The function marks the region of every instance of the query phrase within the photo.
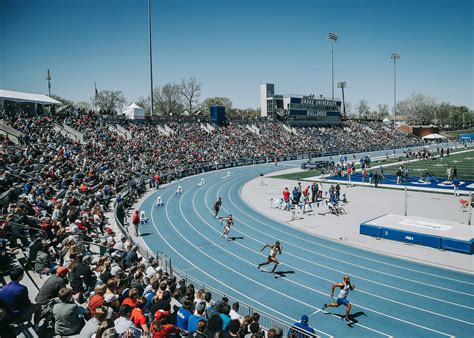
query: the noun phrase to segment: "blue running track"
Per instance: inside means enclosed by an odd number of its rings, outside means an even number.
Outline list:
[[[311,324],[321,336],[375,337],[384,336],[409,337],[440,337],[445,336],[474,337],[474,276],[378,254],[308,234],[260,214],[240,198],[240,189],[246,183],[260,174],[282,169],[271,164],[230,169],[232,177],[223,179],[227,170],[194,176],[173,183],[151,194],[139,207],[149,215],[150,223],[141,226],[141,233],[152,233],[143,239],[153,252],[161,250],[171,257],[174,266],[206,284],[246,303],[263,312],[269,313],[287,322],[297,321],[302,314],[309,314]],[[342,280],[343,274],[349,274],[356,288],[348,297],[352,304],[352,318],[356,324],[347,326],[340,318],[346,308],[329,308],[332,315],[321,311],[322,304],[328,302],[331,283]],[[281,240],[283,249],[276,275],[257,270],[257,264],[266,260],[269,251],[259,252],[265,243],[272,243],[277,240]],[[229,235],[242,238],[231,240],[221,238],[222,228],[219,220],[213,218],[212,206],[218,195],[223,201],[220,215],[232,213],[236,221]],[[162,196],[165,205],[161,207],[153,206],[157,196]],[[182,186],[184,194],[176,194],[178,184]],[[203,176],[207,182],[204,186],[197,186]]]

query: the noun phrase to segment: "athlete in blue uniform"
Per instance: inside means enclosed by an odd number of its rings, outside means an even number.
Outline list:
[[[343,278],[343,282],[339,283],[333,283],[331,291],[331,300],[333,297],[335,288],[338,287],[341,289],[338,295],[336,302],[328,304],[324,304],[323,310],[327,307],[338,307],[342,305],[346,306],[346,316],[341,318],[346,321],[350,323],[352,322],[349,318],[349,315],[351,307],[351,304],[347,298],[349,291],[355,290],[355,285],[351,284],[349,275],[345,275]]]

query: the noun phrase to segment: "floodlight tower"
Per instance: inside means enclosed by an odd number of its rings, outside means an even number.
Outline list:
[[[338,82],[337,84],[338,88],[341,88],[342,90],[342,97],[343,111],[343,115],[345,119],[346,117],[345,100],[344,92],[344,88],[346,88],[346,82],[344,81],[342,82]]]
[[[400,55],[397,53],[392,53],[391,56],[390,56],[394,63],[394,126],[395,124],[397,110],[396,91],[396,61],[400,59]]]
[[[334,50],[333,45],[334,47],[334,42],[336,42],[338,38],[338,36],[336,33],[330,32],[327,37],[330,41],[331,39],[331,50],[332,76],[332,100],[334,100]]]

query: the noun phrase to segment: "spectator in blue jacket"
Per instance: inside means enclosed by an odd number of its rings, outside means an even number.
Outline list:
[[[303,314],[300,321],[295,323],[292,328],[288,331],[288,337],[304,338],[314,336],[312,337],[316,337],[315,332],[315,331],[312,327],[308,325],[308,316]],[[300,331],[303,331],[307,334],[305,334]]]

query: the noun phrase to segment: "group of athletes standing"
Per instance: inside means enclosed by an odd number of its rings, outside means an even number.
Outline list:
[[[350,319],[349,314],[350,316],[351,304],[347,298],[349,291],[355,290],[355,285],[352,284],[348,275],[345,275],[342,282],[332,284],[330,297],[332,302],[323,304],[322,310],[324,310],[328,307],[338,307],[343,304],[346,308],[346,315],[341,317],[349,324],[353,323]],[[264,249],[269,248],[270,251],[265,262],[258,264],[257,269],[259,269],[263,266],[274,263],[271,273],[275,273],[276,268],[279,264],[279,260],[276,258],[277,254],[282,254],[282,244],[277,240],[274,244],[265,244],[263,248],[259,251],[263,252]],[[220,196],[213,205],[214,217],[220,219],[222,225],[224,225],[224,229],[222,234],[222,238],[227,238],[232,226],[234,225],[234,219],[231,213],[224,217],[218,217],[219,211],[222,205],[222,200]],[[336,288],[340,288],[339,294],[334,302],[334,292]]]

